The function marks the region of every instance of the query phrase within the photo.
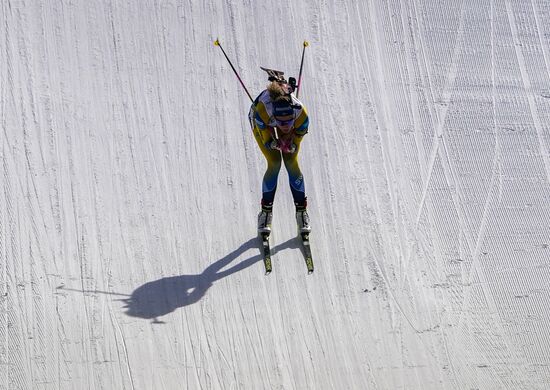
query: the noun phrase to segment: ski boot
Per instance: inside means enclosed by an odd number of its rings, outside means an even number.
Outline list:
[[[272,216],[272,203],[266,203],[262,202],[262,208],[258,216],[258,233],[261,235],[267,234],[268,236],[271,232]]]
[[[297,220],[298,230],[299,234],[309,234],[311,231],[310,220],[305,203],[304,201],[304,205],[300,205],[296,204],[296,222]]]

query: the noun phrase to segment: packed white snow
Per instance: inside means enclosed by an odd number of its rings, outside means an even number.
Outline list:
[[[550,1],[538,0],[221,1],[147,0],[132,1],[2,0],[0,12],[0,389],[420,389],[548,389],[550,382]],[[294,208],[284,167],[280,175],[272,225],[273,273],[265,277],[256,230],[265,162],[253,138],[246,115],[251,103],[219,48],[212,44],[218,38],[254,98],[268,83],[261,66],[284,70],[286,75],[297,77],[304,39],[307,43],[300,97],[310,114],[310,128],[299,155],[310,206],[315,274],[307,275],[294,220]]]

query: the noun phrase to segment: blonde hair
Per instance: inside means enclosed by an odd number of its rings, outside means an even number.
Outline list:
[[[275,81],[274,81],[267,85],[267,90],[270,96],[272,102],[273,101],[289,100],[287,93],[283,87],[279,82]]]

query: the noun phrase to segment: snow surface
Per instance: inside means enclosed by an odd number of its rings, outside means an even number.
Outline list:
[[[0,1],[0,108],[2,137],[0,155],[0,389],[550,389],[550,2],[543,0],[220,1],[146,0],[132,1],[4,0]],[[301,97],[310,112],[311,125],[300,155],[310,202],[316,272],[308,276],[295,234],[293,206],[285,172],[281,172],[274,216],[274,273],[265,277],[255,230],[265,164],[245,119],[250,103],[219,49],[212,44],[218,36],[254,97],[267,85],[261,66],[277,68],[297,77],[303,39],[308,40]]]

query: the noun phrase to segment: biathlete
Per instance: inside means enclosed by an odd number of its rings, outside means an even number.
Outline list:
[[[294,88],[284,78],[280,77],[270,77],[271,82],[263,92],[254,100],[249,113],[249,118],[253,133],[259,147],[267,161],[267,169],[263,177],[262,188],[261,210],[258,216],[258,233],[263,234],[271,232],[272,214],[273,204],[277,187],[278,175],[283,162],[289,177],[289,182],[296,209],[296,218],[300,234],[311,232],[310,222],[307,210],[307,198],[305,192],[304,179],[298,163],[298,156],[302,139],[308,131],[309,122],[307,112],[303,105],[292,93]]]

